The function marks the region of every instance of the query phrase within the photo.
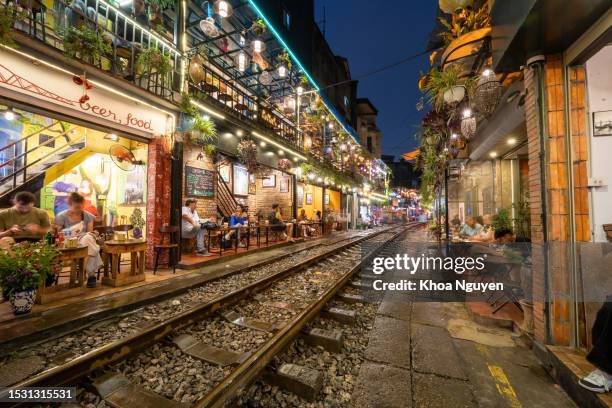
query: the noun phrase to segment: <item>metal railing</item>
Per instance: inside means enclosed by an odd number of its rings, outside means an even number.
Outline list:
[[[291,146],[302,149],[302,139],[293,122],[268,103],[262,102],[258,98],[243,91],[231,80],[224,78],[207,65],[202,66],[204,80],[199,83],[190,82],[190,88],[197,99],[205,99],[226,110],[230,110],[243,120],[262,126],[271,131],[283,141]]]
[[[67,34],[76,30],[81,34],[92,34],[104,44],[104,48],[98,47],[94,58],[85,58],[82,51],[73,57],[93,65],[100,69],[111,72],[159,96],[172,99],[179,84],[178,80],[181,54],[170,40],[166,39],[144,26],[148,22],[136,20],[143,20],[142,16],[130,16],[125,12],[101,0],[75,0],[71,1],[53,0],[53,7],[48,7],[40,0],[0,0],[0,7],[11,7],[15,17],[13,28],[18,31],[62,51],[66,51],[64,41]],[[140,72],[137,66],[138,56],[142,50],[151,47],[157,48],[162,54],[170,57],[172,68],[167,76],[162,76],[154,69]],[[86,48],[96,47],[96,41],[91,39]]]

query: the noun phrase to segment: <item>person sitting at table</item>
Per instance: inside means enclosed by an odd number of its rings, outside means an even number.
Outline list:
[[[31,192],[21,191],[14,196],[14,206],[0,211],[0,249],[9,250],[15,242],[26,241],[36,241],[41,240],[50,229],[50,224],[47,212],[41,209],[34,207],[35,197]]]
[[[292,237],[293,225],[292,223],[284,223],[281,212],[281,208],[279,204],[272,204],[272,211],[269,216],[269,223],[273,226],[272,229],[274,231],[282,231],[281,239],[284,240],[293,241]]]
[[[495,242],[495,231],[492,225],[492,215],[485,215],[483,218],[483,222],[481,230],[475,236],[471,238],[472,241],[481,242]]]
[[[480,231],[482,227],[481,225],[477,223],[474,217],[468,217],[465,223],[462,227],[458,235],[463,238],[470,239],[477,235]]]
[[[307,216],[305,211],[306,210],[302,208],[299,215],[298,214],[297,221],[299,226],[303,237],[311,236],[315,231],[315,227],[314,229],[312,225],[309,225],[310,221]]]
[[[515,237],[513,231],[510,229],[502,229],[498,231],[495,231],[494,236],[494,241],[500,244],[505,244],[512,243],[515,241]]]
[[[73,192],[68,195],[68,202],[69,208],[61,212],[56,216],[53,224],[57,231],[70,231],[70,236],[79,236],[79,245],[88,247],[88,256],[85,265],[85,271],[87,275],[87,287],[92,288],[96,286],[96,273],[103,264],[100,254],[100,247],[97,242],[96,237],[93,233],[93,224],[96,217],[84,209],[85,199],[80,193]]]
[[[248,220],[243,212],[242,206],[238,205],[235,209],[234,213],[230,217],[229,223],[230,227],[239,227],[246,226]],[[230,241],[235,234],[237,237],[239,247],[247,247],[241,240],[242,236],[240,227],[227,232],[225,236],[225,241]]]
[[[196,207],[197,201],[194,199],[186,199],[185,205],[182,209],[182,220],[181,233],[183,238],[190,239],[196,238],[196,255],[201,256],[207,256],[211,255],[207,251],[205,245],[205,229],[201,228],[201,223],[208,221],[205,219],[201,220],[197,212]]]

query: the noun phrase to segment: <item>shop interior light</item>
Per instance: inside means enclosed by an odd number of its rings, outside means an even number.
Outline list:
[[[315,179],[315,175],[313,173],[309,173],[307,176],[309,180],[313,180]]]
[[[219,0],[214,3],[214,9],[215,13],[224,18],[230,17],[233,13],[233,9],[231,5],[228,1],[223,0]]]
[[[205,114],[205,115],[202,116],[202,120],[203,119],[206,121],[210,120],[210,116]]]
[[[266,142],[265,141],[261,141],[260,143],[260,147],[265,147],[266,146]]]
[[[238,129],[236,132],[237,136],[242,137],[244,133],[243,132],[242,130]]]
[[[509,145],[513,145],[516,144],[516,138],[510,138],[507,140],[507,144]]]
[[[239,72],[243,72],[246,70],[247,64],[247,57],[245,53],[241,51],[238,55],[237,60],[238,64],[237,64]]]
[[[257,39],[253,40],[251,45],[254,52],[259,53],[263,52],[265,50],[266,46],[265,42],[260,39]]]
[[[490,153],[490,157],[492,158],[496,158],[497,157],[497,153],[494,151]]]
[[[299,160],[297,157],[293,157],[293,161],[296,162],[300,161]]]
[[[321,177],[318,177],[317,180],[318,183],[321,183],[323,181]]]
[[[118,137],[117,134],[113,133],[107,133],[104,137],[104,139],[114,141],[118,141]]]
[[[278,151],[278,155],[282,156],[284,155],[284,151],[280,149]]]
[[[22,115],[17,114],[12,108],[8,108],[8,109],[4,111],[4,118],[9,121],[12,121],[16,119]]]

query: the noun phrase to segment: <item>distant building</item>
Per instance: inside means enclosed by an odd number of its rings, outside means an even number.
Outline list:
[[[365,98],[357,98],[357,133],[359,133],[361,145],[365,147],[373,156],[380,159],[381,157],[381,143],[382,135],[380,130],[376,124],[376,119],[378,111],[369,99]]]
[[[413,163],[405,160],[402,157],[399,161],[395,161],[395,155],[382,155],[381,159],[392,171],[392,177],[390,181],[390,188],[418,188],[419,184],[420,172],[414,168]]]

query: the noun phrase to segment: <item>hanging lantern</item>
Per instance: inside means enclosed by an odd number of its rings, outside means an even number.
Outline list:
[[[243,73],[246,69],[248,64],[248,59],[247,55],[244,52],[240,51],[237,57],[237,64],[238,70]]]
[[[463,117],[461,121],[461,132],[465,138],[469,140],[469,139],[475,135],[477,128],[477,124],[476,119],[472,112],[470,108],[466,108],[463,112]]]
[[[198,84],[205,80],[205,75],[203,69],[204,61],[202,57],[197,53],[190,61],[188,71],[189,76],[195,84]]]
[[[474,94],[474,105],[478,111],[487,116],[494,112],[500,100],[502,92],[502,86],[493,71],[489,69],[485,69],[478,80]]]
[[[237,148],[238,158],[241,163],[245,165],[245,166],[250,173],[254,173],[258,171],[257,156],[257,145],[253,140],[249,139],[243,139],[238,143]]]
[[[233,12],[233,8],[229,2],[224,0],[219,0],[214,3],[214,12],[223,18],[226,18],[231,16]]]
[[[474,0],[439,0],[439,7],[444,13],[451,14],[455,12],[460,9],[464,9],[472,4]]]
[[[267,86],[272,84],[273,79],[269,72],[268,71],[264,71],[260,74],[259,78],[259,82],[260,81],[262,85],[266,85]]]
[[[262,40],[258,38],[256,38],[256,39],[252,41],[251,45],[254,52],[259,53],[263,52],[265,50],[266,46],[265,42]]]
[[[216,25],[216,23],[212,15],[212,11],[209,2],[206,2],[207,12],[207,18],[200,21],[199,26],[202,31],[206,36],[211,37],[216,37],[219,35],[219,31]]]
[[[280,78],[285,78],[287,73],[287,69],[284,65],[280,65],[278,68],[278,74]]]

